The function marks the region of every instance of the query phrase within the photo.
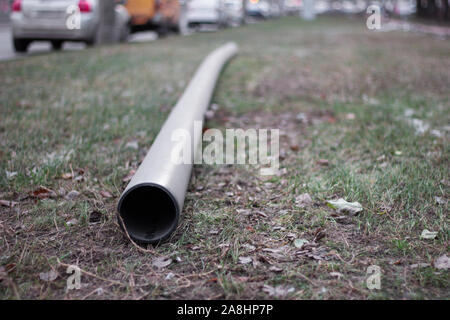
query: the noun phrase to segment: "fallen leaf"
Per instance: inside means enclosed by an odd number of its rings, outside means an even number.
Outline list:
[[[65,196],[66,192],[66,190],[62,187],[58,189],[58,195],[61,196]]]
[[[175,277],[175,274],[171,272],[170,273],[169,272],[165,278],[165,280],[170,280]]]
[[[336,278],[339,279],[344,276],[342,275],[344,274],[337,272],[331,272],[329,273],[330,275],[331,276]]]
[[[11,264],[7,264],[5,267],[5,271],[8,273],[9,273],[16,269],[16,264],[14,263],[9,263]]]
[[[283,269],[276,266],[271,266],[269,269],[270,271],[278,273],[283,271]]]
[[[66,223],[68,226],[73,225],[74,225],[78,224],[78,220],[76,219],[72,219],[66,222]]]
[[[252,262],[252,258],[250,257],[239,257],[239,263],[244,264],[248,264]]]
[[[409,266],[411,270],[412,269],[421,268],[429,267],[431,265],[428,263],[419,263],[417,264],[413,264]]]
[[[308,240],[304,239],[295,239],[294,242],[294,246],[297,248],[302,248],[304,244],[308,243]]]
[[[328,166],[329,164],[329,160],[325,159],[320,159],[316,161],[317,164],[323,166]]]
[[[6,170],[5,169],[7,179],[9,180],[11,179],[19,173],[16,172],[10,172]]]
[[[308,123],[308,115],[305,113],[299,113],[296,117],[296,119],[300,121],[302,123]]]
[[[80,194],[79,192],[75,190],[71,190],[66,196],[66,199],[71,200],[72,200],[78,197]]]
[[[255,246],[248,244],[244,244],[241,246],[245,248],[249,251],[253,251],[257,248]]]
[[[347,114],[346,114],[345,118],[348,120],[354,120],[356,117],[354,113],[349,113]]]
[[[326,248],[324,247],[317,247],[320,245],[314,242],[309,242],[305,244],[304,244],[301,250],[297,251],[295,255],[305,256],[309,258],[311,258],[315,260],[325,260],[329,259],[329,253],[328,253]]]
[[[263,287],[263,291],[270,295],[268,296],[279,297],[283,297],[290,293],[294,292],[296,290],[292,287],[285,286],[279,285],[281,286],[273,287],[268,285],[264,285]]]
[[[430,231],[426,229],[424,229],[421,234],[420,238],[425,239],[435,239],[438,233],[437,231],[435,232]]]
[[[62,179],[68,180],[73,178],[75,176],[71,173],[63,173],[61,176]]]
[[[439,269],[443,269],[446,270],[450,268],[450,258],[445,255],[443,255],[434,261],[434,264],[435,268]]]
[[[313,203],[311,196],[307,193],[305,193],[300,195],[295,198],[295,203],[298,207],[303,208],[307,207],[312,205]]]
[[[104,198],[111,198],[112,196],[113,195],[109,192],[105,190],[101,190],[100,193],[100,195]]]
[[[40,186],[38,189],[34,190],[31,194],[32,197],[35,197],[40,199],[44,199],[48,198],[55,197],[57,196],[56,192],[50,189],[43,186]]]
[[[446,202],[446,200],[442,197],[435,196],[435,200],[437,204],[445,204]]]
[[[39,274],[39,278],[44,281],[49,282],[54,281],[58,276],[58,275],[55,271],[51,270],[50,271],[42,273]]]
[[[269,217],[266,215],[268,214],[263,213],[265,212],[260,211],[256,211],[255,213],[265,218]]]
[[[132,141],[128,142],[125,146],[125,148],[128,148],[136,150],[138,149],[138,142],[136,141]]]
[[[247,216],[251,215],[251,211],[247,209],[236,209],[236,212],[239,214],[243,214],[241,215]]]
[[[168,266],[172,263],[172,259],[164,257],[158,257],[153,260],[152,265],[158,268],[164,268]]]
[[[126,182],[130,181],[136,172],[135,170],[130,170],[130,172],[124,177],[122,181],[125,182]]]
[[[362,205],[358,202],[348,202],[341,198],[337,200],[328,200],[327,203],[330,207],[334,209],[338,212],[341,213],[349,213],[355,215],[363,210],[363,209]]]
[[[319,228],[315,230],[314,234],[314,238],[313,242],[317,242],[326,236],[326,234],[324,230],[322,229],[324,228]]]
[[[0,200],[0,205],[3,206],[11,208],[18,204],[18,202],[5,200]]]

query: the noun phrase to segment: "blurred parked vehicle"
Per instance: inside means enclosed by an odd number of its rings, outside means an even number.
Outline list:
[[[344,0],[343,2],[342,0],[342,12],[350,14],[355,13],[357,12],[357,8],[354,2],[348,0]]]
[[[246,6],[246,14],[249,16],[254,17],[265,18],[269,18],[271,14],[271,6],[269,1],[267,0],[248,0]]]
[[[188,26],[190,27],[201,26],[199,25],[210,24],[215,25],[219,27],[224,27],[227,23],[227,14],[225,9],[223,0],[191,0],[187,2],[187,18]]]
[[[274,18],[279,17],[282,15],[282,8],[281,1],[279,0],[269,0],[270,13],[270,17]]]
[[[224,8],[226,15],[227,24],[233,26],[238,26],[243,24],[245,17],[243,2],[242,0],[224,0]]]
[[[179,0],[127,0],[125,5],[131,17],[131,27],[133,32],[148,30],[153,30],[162,35],[171,30],[181,33],[185,32],[187,28],[186,12],[185,1]]]
[[[26,52],[30,43],[36,40],[41,40],[50,41],[53,49],[57,51],[61,49],[64,41],[79,41],[84,42],[88,45],[93,45],[97,42],[100,19],[99,4],[99,0],[13,0],[11,18],[13,44],[16,52]],[[129,31],[129,22],[130,18],[125,8],[118,3],[115,8],[115,22],[119,40],[125,41]],[[69,28],[67,24],[70,13],[68,10],[69,6],[79,10],[80,16],[80,22],[79,27]]]
[[[398,16],[405,16],[410,15],[416,13],[417,9],[416,5],[416,1],[412,0],[393,0],[385,2],[385,6],[384,6],[387,12],[391,13]]]
[[[302,7],[302,0],[285,0],[284,7],[285,12],[288,14],[298,15]]]
[[[330,9],[330,5],[328,1],[323,0],[319,0],[315,2],[315,10],[316,14],[321,14],[325,13]]]

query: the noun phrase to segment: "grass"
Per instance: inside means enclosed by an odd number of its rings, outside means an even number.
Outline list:
[[[130,44],[38,56],[0,64],[0,199],[19,202],[14,208],[0,207],[0,298],[5,299],[23,298],[40,299],[178,299],[182,298],[217,299],[266,298],[297,299],[448,299],[449,272],[434,268],[434,260],[448,252],[449,147],[448,142],[450,65],[448,41],[419,34],[398,32],[380,33],[368,31],[362,19],[321,18],[309,24],[290,17],[213,33],[204,33],[183,37],[171,37],[149,44]],[[120,230],[115,219],[117,199],[127,184],[123,179],[136,168],[201,60],[210,50],[231,39],[240,45],[240,54],[227,67],[221,77],[213,100],[219,107],[207,127],[280,128],[281,175],[263,179],[256,166],[195,166],[179,227],[170,240],[144,253],[131,245]],[[325,202],[340,197],[363,204],[364,211],[356,216],[337,215]],[[367,266],[376,265],[382,268],[381,290],[369,290],[365,283]],[[66,290],[68,263],[83,269],[81,290]],[[404,115],[412,112],[431,127],[424,134],[417,134]],[[305,192],[313,198],[313,205],[304,209],[295,204],[295,198]],[[305,239],[317,245],[301,253],[293,245],[294,239]],[[54,191],[56,196],[40,199],[31,193],[43,186]],[[152,265],[156,257],[169,257],[173,262],[161,270]],[[41,280],[39,274],[53,269],[59,277],[49,282]],[[439,232],[435,240],[419,238],[423,229]],[[251,257],[252,263],[241,264],[239,257]],[[81,193],[74,198],[67,197],[71,189]],[[419,262],[428,266],[410,268]],[[17,173],[8,178],[5,171]],[[435,196],[445,200],[437,204]],[[440,138],[431,132],[438,129]]]

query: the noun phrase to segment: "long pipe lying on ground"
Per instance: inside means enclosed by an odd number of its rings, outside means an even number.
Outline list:
[[[204,115],[210,103],[215,86],[221,71],[226,62],[236,54],[238,50],[236,43],[228,43],[209,54],[198,69],[188,86],[170,114],[153,143],[145,158],[121,196],[118,205],[119,222],[133,240],[142,243],[157,243],[168,238],[177,226],[191,174],[193,161],[188,164],[177,164],[171,159],[172,149],[176,143],[172,141],[172,135],[175,130],[185,130],[194,136],[192,157],[202,142],[194,132],[194,121],[203,121]]]

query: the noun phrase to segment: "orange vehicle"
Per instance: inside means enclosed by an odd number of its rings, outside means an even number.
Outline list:
[[[185,18],[184,0],[127,0],[125,5],[131,17],[131,31],[134,32],[146,30],[154,30],[160,34],[164,34],[171,30],[178,32],[183,32],[187,27],[187,22]]]

